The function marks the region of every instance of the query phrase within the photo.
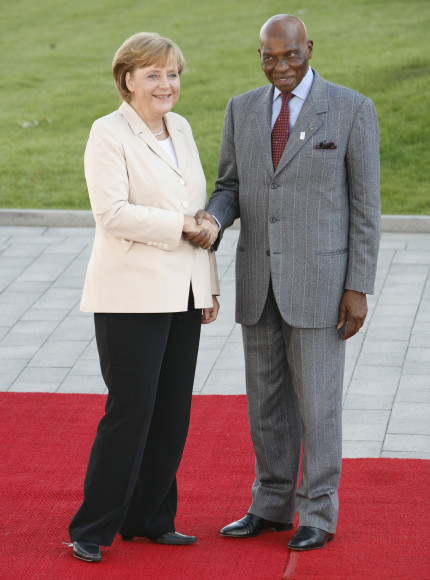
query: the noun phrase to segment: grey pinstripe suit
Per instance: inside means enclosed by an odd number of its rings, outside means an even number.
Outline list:
[[[237,251],[236,274],[236,320],[242,324],[245,350],[249,418],[256,458],[256,475],[250,512],[273,521],[292,522],[296,507],[301,525],[315,526],[330,532],[335,532],[338,508],[337,492],[341,463],[341,410],[344,363],[344,344],[341,331],[336,330],[340,302],[345,288],[372,294],[378,253],[380,210],[379,179],[379,146],[377,117],[372,101],[355,91],[327,82],[314,71],[314,81],[275,172],[272,165],[270,127],[273,87],[268,85],[235,97],[229,102],[225,117],[219,164],[219,177],[207,208],[221,223],[220,240],[224,230],[240,216],[241,228]],[[301,442],[303,446],[302,482],[295,495]],[[315,149],[316,145],[325,140],[335,142],[337,149]]]

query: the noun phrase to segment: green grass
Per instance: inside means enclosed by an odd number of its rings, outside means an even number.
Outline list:
[[[155,31],[170,37],[179,44],[187,60],[187,69],[182,78],[181,97],[174,111],[186,116],[193,128],[206,174],[209,194],[214,183],[225,106],[231,96],[264,84],[266,80],[260,68],[257,51],[259,28],[268,17],[287,10],[303,19],[314,42],[313,66],[327,79],[356,89],[373,99],[380,117],[383,213],[395,214],[430,214],[427,148],[430,144],[430,42],[428,32],[430,4],[427,0],[314,0],[285,2],[277,0],[199,0],[77,0],[73,2],[60,0],[1,0],[0,44],[2,52],[0,75],[1,104],[0,111],[0,206],[26,208],[89,208],[83,172],[83,152],[92,120],[116,109],[120,103],[111,76],[111,63],[114,52],[125,38],[138,31]]]

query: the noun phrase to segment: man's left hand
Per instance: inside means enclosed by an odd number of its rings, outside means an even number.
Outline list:
[[[340,304],[338,323],[336,327],[338,329],[342,328],[347,321],[347,325],[345,333],[342,338],[342,340],[346,340],[355,335],[363,325],[368,311],[366,294],[352,290],[345,290],[343,297]]]

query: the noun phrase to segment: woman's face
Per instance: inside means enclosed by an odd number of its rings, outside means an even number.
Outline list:
[[[176,103],[179,97],[180,87],[180,78],[176,64],[172,59],[163,66],[155,64],[151,66],[137,69],[131,73],[127,73],[126,78],[127,87],[131,94],[130,103],[142,117],[145,120],[154,120],[160,118],[171,110]]]

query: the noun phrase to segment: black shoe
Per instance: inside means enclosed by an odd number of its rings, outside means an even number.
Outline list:
[[[334,534],[328,532],[319,528],[307,526],[299,526],[298,530],[290,541],[288,547],[293,550],[300,550],[300,551],[316,549],[325,547],[326,543],[334,539]]]
[[[245,538],[257,536],[263,532],[269,530],[278,532],[291,530],[293,528],[292,524],[288,524],[277,522],[273,522],[262,518],[253,514],[248,513],[245,517],[221,529],[220,534],[224,536],[235,538]]]
[[[73,555],[77,558],[89,562],[100,562],[102,558],[101,553],[100,546],[95,543],[83,541],[74,541],[73,544]]]
[[[153,537],[147,538],[156,543],[168,545],[188,545],[196,542],[196,537],[192,536],[188,536],[177,532],[169,532],[157,537]]]

